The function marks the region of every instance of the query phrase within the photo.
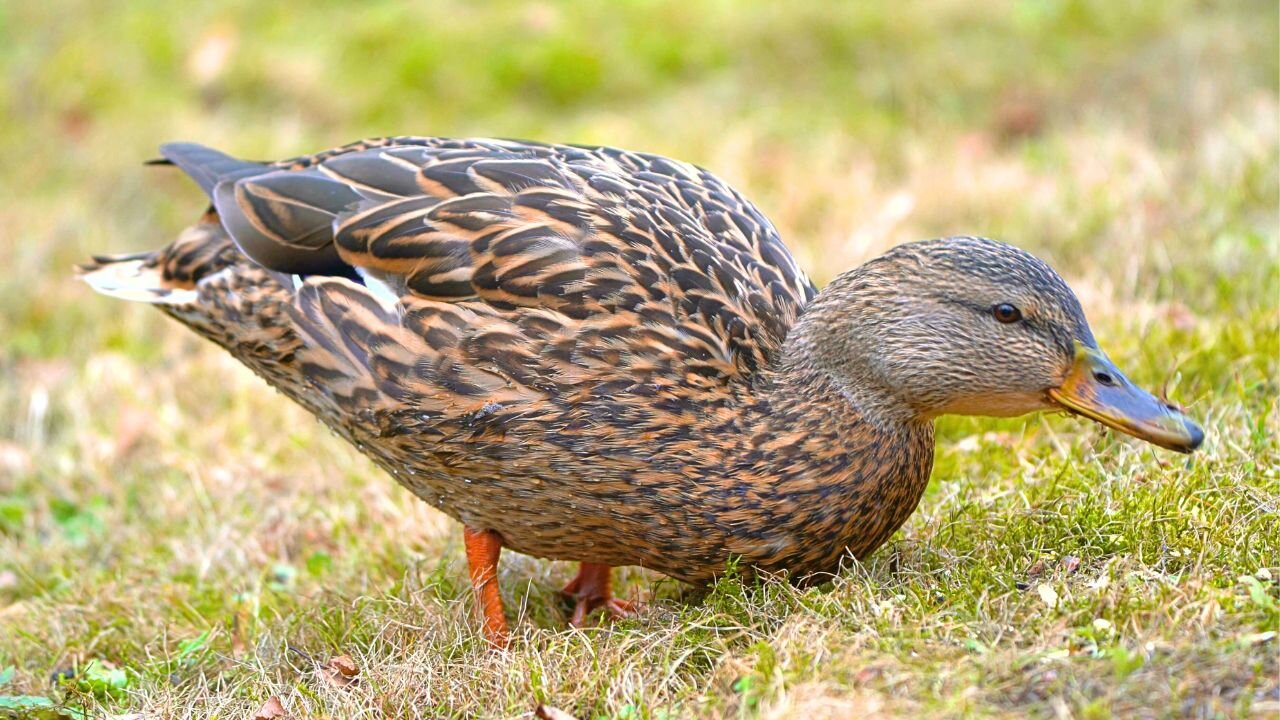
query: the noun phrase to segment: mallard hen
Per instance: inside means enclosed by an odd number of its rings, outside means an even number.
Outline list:
[[[803,575],[834,572],[844,556],[866,557],[915,510],[933,465],[933,418],[948,413],[1007,416],[1064,408],[1175,451],[1190,452],[1204,435],[1179,409],[1133,386],[1100,352],[1077,300],[1055,271],[1023,250],[970,236],[905,244],[837,278],[820,293],[798,267],[770,222],[740,194],[703,169],[661,157],[612,149],[502,141],[399,137],[374,140],[272,164],[241,161],[195,144],[165,144],[161,155],[193,178],[213,200],[209,210],[164,250],[99,259],[82,269],[84,279],[103,293],[151,303],[223,347],[366,454],[416,495],[460,521],[486,638],[503,646],[508,634],[494,573],[501,548],[583,564],[566,592],[576,598],[575,625],[598,607],[623,615],[632,607],[610,594],[609,568],[637,564],[692,583],[705,582],[738,557],[746,567]]]

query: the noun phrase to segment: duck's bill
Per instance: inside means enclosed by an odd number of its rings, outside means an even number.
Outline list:
[[[1078,345],[1073,370],[1061,386],[1049,390],[1049,397],[1062,408],[1143,440],[1168,449],[1188,453],[1199,447],[1205,438],[1202,429],[1179,409],[1133,384],[1098,350]]]

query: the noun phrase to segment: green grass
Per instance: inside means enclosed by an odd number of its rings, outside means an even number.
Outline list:
[[[1278,15],[1274,3],[1053,1],[745,4],[722,2],[344,4],[234,2],[218,8],[53,0],[0,5],[0,258],[0,718],[7,698],[32,695],[97,716],[246,717],[274,694],[294,716],[528,716],[539,702],[590,718],[930,716],[1264,716],[1280,709],[1280,308]],[[1104,349],[1140,384],[1167,389],[1209,428],[1207,447],[1188,458],[1124,440],[1075,418],[945,419],[932,484],[919,510],[886,548],[817,589],[731,577],[700,591],[634,568],[623,572],[625,593],[652,601],[640,619],[585,632],[567,630],[555,594],[573,568],[507,553],[501,581],[519,635],[510,653],[487,653],[475,632],[456,524],[423,505],[228,358],[152,310],[95,296],[71,278],[70,266],[92,253],[159,247],[200,211],[199,191],[174,172],[141,167],[164,139],[196,139],[248,157],[279,158],[379,133],[491,135],[612,144],[668,154],[713,168],[755,198],[820,283],[903,240],[972,232],[1008,239],[1051,260],[1078,292]],[[348,654],[362,670],[356,685],[327,681],[324,663]]]

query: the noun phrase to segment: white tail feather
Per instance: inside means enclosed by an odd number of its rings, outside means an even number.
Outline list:
[[[160,270],[154,266],[147,267],[147,259],[123,259],[116,261],[107,260],[102,264],[81,273],[79,277],[99,293],[126,300],[145,303],[178,305],[194,303],[198,297],[196,289],[168,288],[163,286]]]

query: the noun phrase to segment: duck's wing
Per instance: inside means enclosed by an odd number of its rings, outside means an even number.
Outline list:
[[[659,157],[615,150],[497,141],[388,138],[270,165],[243,162],[195,145],[165,145],[162,154],[201,181],[230,237],[245,254],[272,272],[307,277],[297,288],[294,317],[308,343],[348,362],[372,368],[386,394],[419,395],[411,388],[433,383],[479,399],[512,390],[564,391],[586,372],[597,381],[636,383],[655,376],[705,386],[750,378],[773,362],[792,322],[815,292],[769,223],[755,207],[713,175],[689,165]]]

